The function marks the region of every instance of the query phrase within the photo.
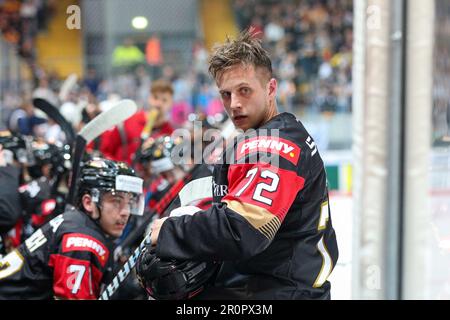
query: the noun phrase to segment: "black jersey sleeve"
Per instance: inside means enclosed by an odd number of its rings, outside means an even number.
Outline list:
[[[18,191],[20,170],[18,168],[11,166],[5,167],[0,167],[0,185],[1,183],[0,192],[0,233],[4,233],[7,232],[14,226],[21,215],[21,207],[19,195]]]
[[[228,165],[227,174],[228,192],[222,199],[221,203],[215,204],[207,211],[199,212],[192,216],[185,216],[167,219],[162,226],[158,239],[157,254],[163,257],[172,257],[180,259],[219,260],[241,260],[249,258],[263,251],[272,241],[297,195],[304,186],[304,178],[298,174],[297,166],[301,159],[301,150],[298,145],[287,139],[267,137],[258,137],[242,141],[236,145],[235,163]],[[268,152],[277,156],[277,161],[260,161]]]

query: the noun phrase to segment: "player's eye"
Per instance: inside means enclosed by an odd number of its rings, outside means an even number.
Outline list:
[[[243,95],[247,95],[251,93],[251,89],[247,87],[243,87],[239,89],[240,93]]]
[[[229,92],[221,92],[221,95],[222,99],[229,99],[231,97],[231,93]]]

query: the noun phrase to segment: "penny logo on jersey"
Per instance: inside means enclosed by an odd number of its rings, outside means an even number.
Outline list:
[[[290,141],[281,138],[268,136],[260,136],[258,137],[254,137],[250,139],[245,140],[239,143],[237,149],[237,155],[236,159],[238,161],[247,155],[258,152],[269,153],[281,156],[295,165],[297,165],[300,155],[301,148],[296,145]]]
[[[98,258],[102,266],[104,266],[108,259],[109,252],[107,248],[95,238],[82,234],[73,233],[64,235],[63,240],[62,252],[77,251],[88,251],[94,253]]]

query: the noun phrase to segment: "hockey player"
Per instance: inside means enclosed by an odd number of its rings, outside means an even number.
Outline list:
[[[32,155],[30,163],[26,165],[26,169],[31,180],[18,188],[23,215],[14,228],[9,233],[9,239],[12,247],[17,247],[37,229],[50,220],[63,212],[65,194],[58,192],[58,185],[68,171],[69,167],[70,146],[61,146],[45,142],[39,139],[35,139],[31,144],[30,151]]]
[[[144,167],[151,176],[150,183],[146,191],[146,198],[150,209],[155,209],[160,200],[164,197],[174,184],[184,179],[192,164],[174,162],[172,158],[172,153],[177,145],[181,148],[182,141],[181,137],[174,139],[169,136],[164,136],[155,140],[149,145],[144,145],[140,157],[140,161]],[[197,169],[196,177],[200,177],[211,176],[211,170],[205,166],[201,171]],[[210,205],[212,198],[206,198],[194,205],[204,208]],[[187,162],[193,159],[185,159]],[[182,157],[182,153],[178,156]]]
[[[102,282],[107,282],[112,266],[112,241],[121,235],[131,214],[142,214],[143,209],[142,186],[142,179],[136,177],[134,171],[125,164],[97,158],[87,162],[82,168],[79,181],[77,209],[69,210],[55,218],[38,230],[19,247],[0,260],[0,299],[97,299]]]
[[[146,195],[148,205],[152,210],[157,203],[177,180],[181,180],[186,172],[180,167],[175,165],[171,159],[171,151],[175,145],[175,141],[169,136],[163,136],[155,140],[151,140],[149,144],[144,144],[139,156],[139,161],[146,173],[145,176],[148,177]]]
[[[6,233],[11,230],[22,216],[22,208],[18,188],[22,180],[22,164],[18,161],[24,161],[24,156],[26,144],[21,135],[13,134],[9,131],[0,131],[0,182],[1,186],[0,191],[0,256],[6,253],[8,244],[7,245]]]
[[[123,125],[106,132],[102,137],[100,150],[105,157],[110,159],[123,161],[131,164],[135,154],[140,146],[141,134],[146,124],[148,116],[145,110],[140,110],[124,122]],[[171,84],[163,80],[157,80],[152,83],[149,100],[150,110],[158,110],[158,116],[155,121],[151,135],[152,138],[157,138],[164,135],[170,135],[174,130],[169,122],[168,118],[173,102],[173,89]]]
[[[273,77],[270,58],[257,39],[253,38],[250,31],[246,31],[235,40],[229,40],[216,48],[210,59],[209,70],[216,82],[226,110],[236,127],[243,130],[256,129],[253,134],[236,140],[235,144],[227,147],[222,158],[224,164],[217,163],[214,168],[213,185],[214,205],[209,209],[190,216],[171,217],[158,220],[152,226],[151,240],[156,250],[145,250],[139,261],[140,278],[148,291],[157,295],[163,292],[154,292],[157,287],[166,292],[173,292],[173,297],[177,297],[176,292],[170,291],[170,274],[162,272],[164,279],[158,279],[158,272],[164,271],[164,263],[158,264],[158,259],[167,259],[207,261],[224,261],[212,285],[198,295],[198,299],[330,299],[330,284],[327,280],[337,261],[338,249],[330,214],[326,176],[323,162],[312,138],[300,122],[290,113],[278,113],[276,104],[277,82]],[[259,161],[269,154],[279,161]]]
[[[0,257],[6,253],[6,245],[3,238],[8,231],[15,225],[21,216],[21,207],[19,195],[17,191],[19,184],[20,169],[7,161],[4,152],[3,147],[0,143],[0,182],[2,186],[0,189]]]

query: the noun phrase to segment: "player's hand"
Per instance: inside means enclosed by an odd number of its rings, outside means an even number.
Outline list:
[[[12,151],[7,149],[3,149],[3,147],[0,143],[0,167],[5,167],[8,165],[14,165],[18,167],[20,167],[20,164],[16,161],[14,159],[14,155]]]
[[[152,245],[156,245],[160,230],[162,226],[162,225],[168,217],[166,217],[161,219],[155,220],[151,227],[151,243]]]
[[[0,167],[3,167],[7,165],[6,160],[4,154],[3,146],[0,143]]]

